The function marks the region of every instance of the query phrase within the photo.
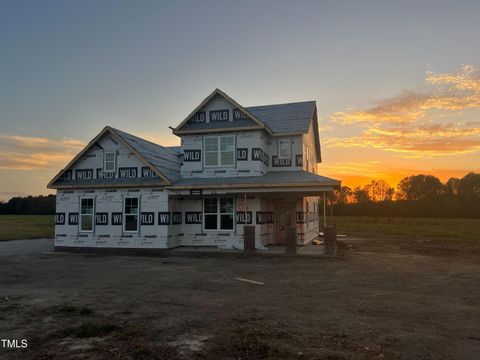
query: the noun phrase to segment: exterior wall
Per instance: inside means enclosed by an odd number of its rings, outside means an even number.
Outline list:
[[[298,136],[278,136],[271,138],[269,148],[269,153],[271,154],[271,158],[269,170],[272,171],[299,170],[303,168],[302,143],[303,139],[300,135]],[[278,158],[279,140],[284,139],[290,140],[290,151],[291,155],[290,159],[282,159]]]
[[[203,140],[205,136],[225,135],[226,134],[213,133],[206,135],[188,135],[182,136],[182,149],[183,159],[181,167],[181,176],[184,178],[200,178],[223,177],[246,176],[260,176],[265,174],[268,170],[269,157],[268,150],[267,135],[264,131],[259,130],[255,131],[241,132],[234,133],[236,150],[234,166],[224,167],[204,167],[204,153]]]
[[[303,160],[303,169],[308,172],[317,173],[317,163],[319,160],[316,153],[315,146],[315,137],[314,133],[319,129],[314,129],[313,120],[310,124],[308,133],[303,135],[302,138],[303,148],[302,146]],[[308,152],[307,150],[308,147]]]
[[[223,248],[243,249],[243,241],[245,210],[247,214],[247,225],[255,225],[256,248],[275,243],[275,230],[274,201],[256,196],[247,196],[246,209],[244,195],[230,195],[234,197],[234,229],[230,231],[226,230],[203,230],[203,198],[188,196],[169,196],[167,191],[160,189],[131,189],[119,190],[109,189],[107,190],[77,190],[57,191],[57,207],[55,231],[55,246],[70,247],[139,248],[169,248],[181,246],[217,246]],[[296,219],[297,235],[297,243],[302,246],[314,238],[318,229],[318,196],[297,201]],[[139,197],[140,223],[138,233],[126,233],[121,225],[114,224],[113,219],[114,215],[123,214],[124,197]],[[95,210],[94,232],[79,232],[79,216],[80,200],[84,197],[94,198]],[[142,224],[141,218],[150,217],[153,221],[146,221]]]
[[[235,165],[227,167],[205,167],[204,162],[204,147],[203,145],[205,136],[217,136],[226,134],[214,133],[206,135],[188,135],[182,136],[182,149],[183,159],[181,167],[181,176],[184,178],[200,178],[223,177],[250,176],[260,176],[265,174],[269,171],[278,171],[306,169],[303,159],[305,158],[303,142],[304,136],[272,137],[262,130],[252,131],[232,133],[235,137],[236,156]],[[290,140],[291,146],[291,155],[290,159],[282,159],[278,158],[278,144],[280,139],[286,139]],[[310,147],[314,157],[314,142]],[[308,171],[313,171],[313,167],[310,166]]]
[[[263,246],[275,243],[275,223],[274,208],[274,204],[273,200],[261,199],[257,199],[258,203],[258,210],[255,214],[256,233],[255,233],[257,241]]]
[[[296,226],[297,228],[297,245],[304,245],[308,243],[314,239],[317,235],[317,231],[319,230],[319,213],[318,209],[320,197],[306,197],[297,202]]]
[[[137,248],[166,248],[168,244],[168,225],[159,225],[158,212],[168,211],[168,194],[162,189],[150,189],[144,190],[132,189],[119,190],[87,190],[57,191],[56,205],[55,246],[96,247]],[[139,225],[139,233],[125,233],[122,225],[113,225],[114,213],[123,213],[123,203],[124,197],[139,197],[139,207],[140,217],[147,217],[153,213],[153,225]],[[80,232],[79,223],[80,197],[90,197],[94,199],[95,213],[94,227],[93,232]],[[101,220],[106,215],[106,224]]]

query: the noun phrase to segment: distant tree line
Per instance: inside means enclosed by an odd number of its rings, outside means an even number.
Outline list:
[[[0,214],[36,215],[47,214],[55,214],[55,195],[49,195],[45,196],[41,195],[39,196],[17,197],[12,198],[6,202],[0,201]]]
[[[396,190],[383,180],[373,180],[365,186],[352,189],[345,186],[340,189],[335,190],[330,198],[334,214],[340,216],[374,216],[397,217],[451,217],[480,218],[480,174],[471,172],[460,179],[451,177],[446,183],[442,183],[437,177],[430,175],[414,175],[403,178],[399,183]]]

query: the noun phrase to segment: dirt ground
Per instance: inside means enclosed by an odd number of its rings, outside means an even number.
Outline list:
[[[342,255],[337,259],[246,257],[139,257],[66,254],[6,257],[0,258],[0,334],[2,339],[28,339],[27,349],[0,349],[0,358],[16,359],[348,359],[480,359],[480,242],[419,241],[402,239],[374,240],[352,240],[342,243]],[[237,281],[236,277],[265,282],[261,285]]]

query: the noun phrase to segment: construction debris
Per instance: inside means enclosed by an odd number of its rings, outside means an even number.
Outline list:
[[[236,280],[249,283],[257,285],[260,285],[264,286],[266,284],[263,282],[261,282],[248,279],[244,278],[236,277],[235,280]]]

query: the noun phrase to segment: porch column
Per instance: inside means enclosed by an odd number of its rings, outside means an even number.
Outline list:
[[[326,212],[326,192],[323,192],[323,221],[324,229],[325,229],[327,225]]]
[[[255,227],[253,221],[253,210],[252,213],[252,225],[248,225],[247,218],[247,194],[245,191],[244,196],[244,252],[249,253],[254,253],[256,248],[256,246],[255,241],[256,243],[255,234]]]

